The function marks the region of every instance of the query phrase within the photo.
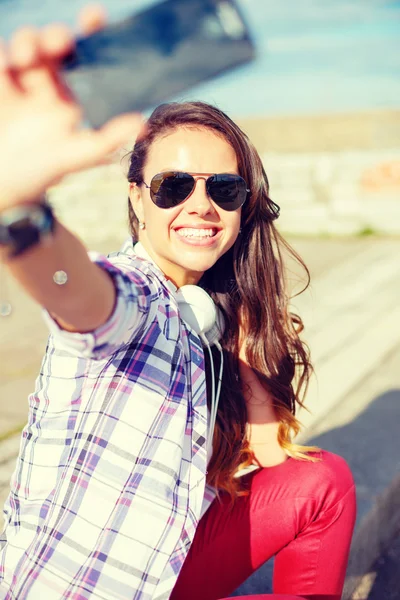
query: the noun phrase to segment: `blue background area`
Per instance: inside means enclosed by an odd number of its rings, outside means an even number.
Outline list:
[[[326,113],[382,108],[398,108],[400,104],[400,2],[379,0],[282,0],[238,0],[251,28],[258,50],[258,57],[253,64],[238,69],[206,84],[200,85],[180,97],[186,99],[202,99],[216,103],[225,110],[236,115],[270,115]],[[0,35],[7,38],[17,26],[28,23],[38,25],[63,20],[73,25],[76,11],[87,2],[79,0],[0,0]],[[157,2],[154,0],[109,0],[104,3],[112,20],[116,20]]]

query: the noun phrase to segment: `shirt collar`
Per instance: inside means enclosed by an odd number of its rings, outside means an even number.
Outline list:
[[[122,246],[121,250],[122,252],[132,256],[137,256],[149,262],[157,271],[161,276],[163,280],[171,292],[176,293],[177,289],[175,285],[169,280],[168,280],[163,272],[146,250],[141,242],[134,242],[130,236]]]

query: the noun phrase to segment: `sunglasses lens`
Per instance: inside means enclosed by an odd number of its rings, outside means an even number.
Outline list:
[[[238,175],[222,174],[211,176],[207,182],[208,192],[212,199],[223,209],[228,211],[232,211],[237,209],[243,205],[247,197],[247,185],[244,179]]]
[[[187,173],[173,172],[166,172],[155,175],[151,182],[151,198],[156,205],[161,208],[170,208],[178,205],[184,201],[192,193],[195,183],[195,181],[193,177]]]

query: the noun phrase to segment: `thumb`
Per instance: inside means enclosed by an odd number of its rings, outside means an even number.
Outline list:
[[[72,172],[98,165],[105,162],[108,156],[119,148],[129,140],[136,139],[139,135],[143,135],[145,127],[144,121],[141,115],[135,114],[125,114],[114,118],[108,122],[99,130],[83,130],[73,137],[73,141],[62,150],[65,157],[65,164],[69,172]]]

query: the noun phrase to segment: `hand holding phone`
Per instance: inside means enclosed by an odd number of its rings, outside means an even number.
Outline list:
[[[34,200],[66,174],[100,164],[113,151],[138,134],[142,127],[142,118],[134,115],[117,116],[134,110],[139,111],[150,107],[197,83],[253,59],[254,49],[247,28],[233,0],[167,0],[122,22],[93,33],[103,21],[102,12],[96,9],[82,18],[84,37],[75,42],[71,31],[64,26],[53,25],[38,31],[28,27],[16,33],[6,48],[0,49],[0,129],[3,133],[0,151],[0,208]],[[100,130],[82,129],[83,118]],[[65,71],[60,75],[61,62]]]
[[[99,164],[113,151],[139,132],[142,126],[142,116],[128,115],[114,119],[98,131],[82,130],[82,110],[67,89],[59,73],[60,63],[73,47],[75,42],[72,31],[62,25],[51,25],[39,31],[31,28],[24,28],[15,33],[8,46],[0,47],[0,130],[2,134],[2,143],[0,147],[0,210],[21,203],[33,201],[42,195],[47,188],[69,173]],[[102,12],[93,8],[90,13],[82,13],[84,32],[90,34],[102,21]]]

